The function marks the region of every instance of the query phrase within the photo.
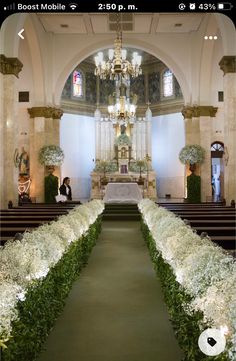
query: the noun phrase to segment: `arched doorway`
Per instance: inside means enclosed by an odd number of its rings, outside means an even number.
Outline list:
[[[221,141],[216,141],[211,144],[211,173],[212,195],[212,199],[214,202],[218,202],[224,198],[224,164],[223,160],[224,150],[224,143],[220,142]]]

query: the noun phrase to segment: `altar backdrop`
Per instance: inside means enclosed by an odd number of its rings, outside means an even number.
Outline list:
[[[85,199],[89,198],[91,185],[90,174],[94,167],[95,149],[95,122],[93,117],[70,114],[64,114],[61,120],[60,127],[60,144],[65,153],[65,159],[61,169],[61,174],[62,178],[68,175],[71,179],[71,183],[74,199]],[[165,194],[170,194],[174,197],[180,198],[184,197],[184,166],[179,162],[178,155],[181,148],[185,145],[184,126],[184,120],[181,113],[175,113],[153,117],[152,126],[152,161],[153,167],[157,174],[157,191],[159,197],[165,197]]]
[[[64,114],[62,117],[60,124],[60,145],[66,155],[62,166],[61,167],[61,180],[67,176],[71,178],[72,195],[73,199],[84,199],[89,198],[91,185],[90,174],[94,167],[93,159],[95,158],[95,122],[93,117],[83,116],[84,115]]]
[[[162,115],[153,117],[152,126],[152,163],[157,175],[157,193],[159,197],[165,197],[165,194],[171,194],[172,197],[179,198],[184,198],[184,165],[181,164],[178,158],[179,151],[185,144],[185,139],[184,120],[181,113],[174,113],[172,114]]]

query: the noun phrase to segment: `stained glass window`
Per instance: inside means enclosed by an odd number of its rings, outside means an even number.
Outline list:
[[[163,75],[163,93],[164,97],[172,96],[173,94],[173,74],[169,69],[165,71]]]
[[[81,72],[76,70],[73,73],[73,96],[78,97],[82,97],[83,95],[83,77]]]

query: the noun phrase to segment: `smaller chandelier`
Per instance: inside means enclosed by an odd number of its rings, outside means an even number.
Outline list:
[[[126,88],[123,86],[121,86],[120,91],[120,95],[115,98],[113,96],[109,96],[109,103],[108,107],[109,119],[114,123],[118,123],[122,124],[133,123],[135,122],[136,115],[137,99],[137,95],[134,95],[132,99],[132,103],[130,103],[130,99],[126,96]]]
[[[141,64],[142,58],[137,52],[133,52],[133,57],[131,62],[126,59],[127,55],[127,50],[122,48],[122,36],[121,32],[117,32],[117,37],[114,43],[114,49],[108,49],[108,59],[106,62],[104,59],[103,52],[98,52],[97,56],[94,57],[96,67],[95,70],[95,75],[99,76],[102,79],[119,80],[122,78],[128,80],[132,77],[136,77],[142,74]]]

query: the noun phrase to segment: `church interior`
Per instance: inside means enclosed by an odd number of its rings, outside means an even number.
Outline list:
[[[212,356],[218,361],[235,360],[236,350],[235,280],[236,118],[236,37],[235,26],[228,16],[218,13],[16,13],[6,18],[0,29],[0,219],[1,225],[0,266],[0,351],[0,360],[109,361],[151,361],[160,357],[160,361],[191,361],[206,360]],[[210,334],[217,345],[206,351],[201,337],[207,327],[217,333]],[[50,288],[49,276],[55,279],[55,292],[44,306],[39,292],[45,296]],[[39,302],[41,314],[28,319],[21,309],[31,312],[32,304]],[[40,340],[37,345],[30,327],[45,317],[49,318],[34,332]],[[46,336],[38,336],[44,326],[46,335],[53,329],[44,345]],[[66,289],[64,297],[58,290],[59,282]],[[55,324],[46,308],[51,309],[57,320]],[[182,341],[192,332],[188,346]],[[182,302],[181,310],[173,307]],[[184,323],[182,331],[177,318]],[[160,275],[156,277],[152,263]],[[19,330],[27,336],[19,338]],[[65,194],[60,191],[65,182]],[[45,241],[45,247],[36,245]],[[32,266],[29,259],[37,260]],[[22,37],[17,35],[23,28]],[[61,298],[56,308],[57,297]]]

